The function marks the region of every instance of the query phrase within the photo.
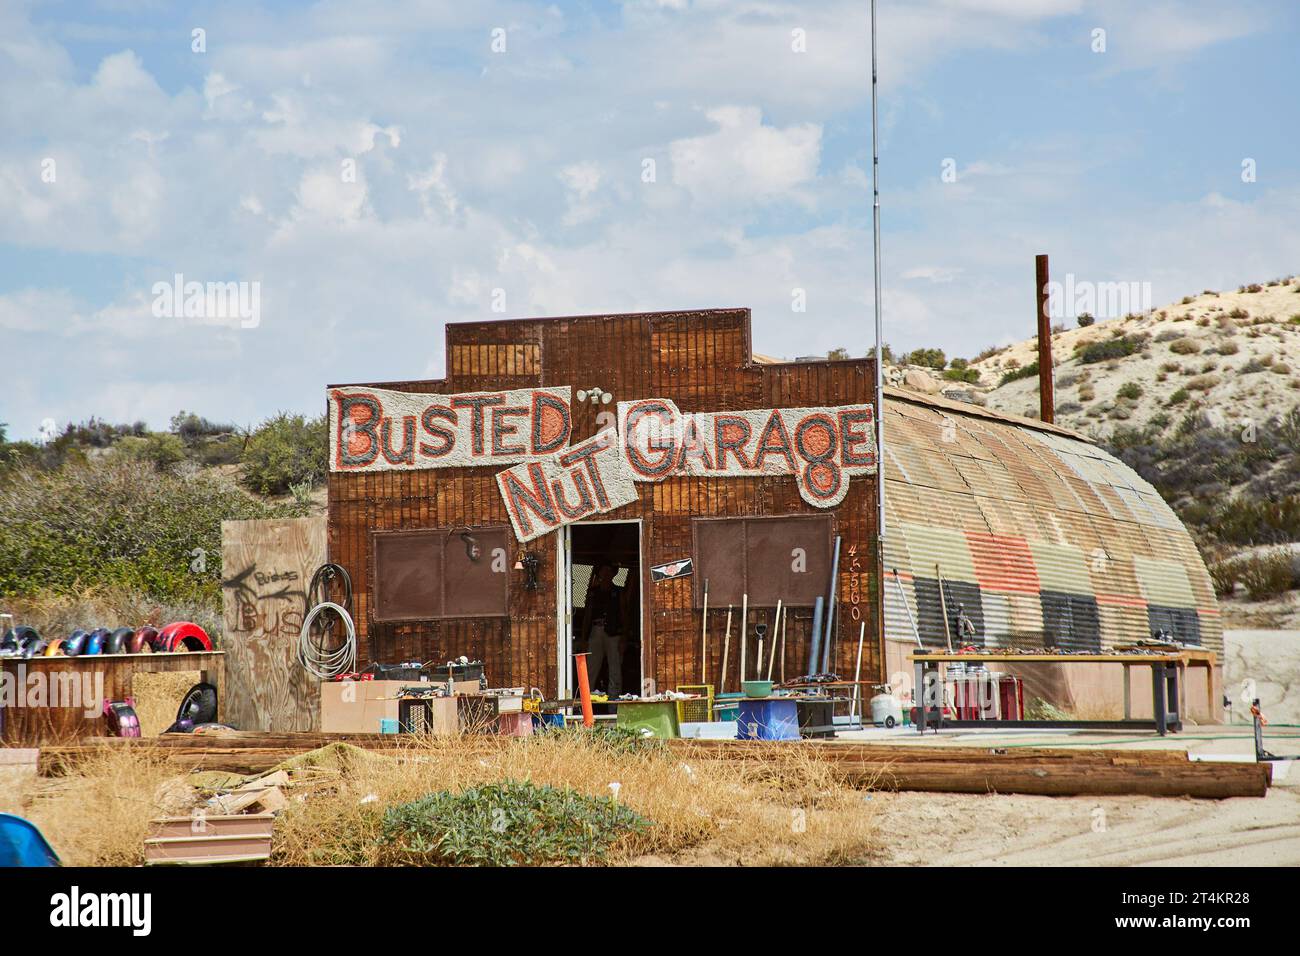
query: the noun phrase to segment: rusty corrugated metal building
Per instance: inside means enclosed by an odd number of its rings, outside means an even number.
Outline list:
[[[913,621],[924,644],[937,647],[947,644],[941,606],[946,602],[951,616],[960,604],[986,643],[993,646],[1056,647],[1074,651],[1098,651],[1149,637],[1157,631],[1222,652],[1222,630],[1215,595],[1202,560],[1184,526],[1152,486],[1116,458],[1068,429],[990,412],[971,406],[892,389],[886,393],[886,537],[883,566],[886,630],[890,638],[914,643]]]
[[[629,675],[659,689],[700,682],[718,683],[727,602],[735,603],[728,686],[737,690],[740,588],[750,588],[750,655],[756,623],[773,623],[774,593],[795,598],[788,625],[786,676],[803,673],[811,633],[812,601],[788,576],[772,579],[763,549],[808,546],[813,573],[829,569],[831,540],[843,540],[831,670],[851,675],[860,621],[867,623],[863,679],[886,680],[886,639],[915,643],[913,623],[926,645],[944,645],[943,602],[952,616],[960,605],[989,644],[1099,648],[1148,636],[1157,628],[1220,651],[1222,630],[1206,570],[1185,529],[1154,490],[1123,464],[1069,430],[890,388],[885,407],[887,535],[882,566],[876,560],[875,476],[854,473],[840,502],[824,509],[810,504],[791,474],[680,474],[635,484],[635,501],[523,543],[511,531],[512,515],[496,482],[500,466],[406,467],[396,447],[397,470],[353,473],[336,467],[329,478],[329,552],[353,577],[361,661],[444,660],[462,654],[485,661],[490,682],[563,693],[571,688],[568,656],[583,643],[575,631],[590,565],[611,556],[621,568],[636,640]],[[754,360],[747,309],[462,323],[447,326],[445,379],[328,387],[332,403],[343,389],[380,389],[431,397],[560,387],[571,388],[569,444],[580,443],[611,423],[616,404],[665,399],[685,413],[797,409],[825,412],[873,403],[874,372],[870,359],[787,363]],[[433,558],[456,586],[443,586],[424,611],[402,594],[385,611],[377,554],[422,562],[421,534],[441,541]],[[462,539],[504,549],[509,573],[486,587],[461,559]],[[691,557],[694,576],[658,580],[650,568]],[[708,644],[702,656],[700,605],[704,578],[711,580]],[[335,421],[332,444],[349,442],[342,419]],[[757,555],[747,567],[726,557],[738,551]],[[530,560],[536,559],[536,587],[527,588]]]

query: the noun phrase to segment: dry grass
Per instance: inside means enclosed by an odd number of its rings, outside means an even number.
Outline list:
[[[610,797],[612,783],[619,783],[617,799],[653,822],[648,832],[627,836],[611,849],[609,864],[813,865],[862,863],[873,850],[873,806],[866,792],[845,787],[828,761],[815,752],[785,752],[769,761],[684,760],[665,749],[628,753],[565,734],[521,740],[483,736],[416,739],[398,750],[371,752],[339,744],[290,761],[289,807],[276,820],[273,865],[376,865],[380,859],[379,837],[385,808],[440,790],[458,791],[477,784],[514,780],[564,787],[597,797]],[[148,819],[166,813],[182,812],[199,798],[192,785],[204,779],[191,775],[185,785],[156,749],[111,749],[61,776],[42,779],[26,810],[68,863],[83,865],[139,865]]]
[[[189,790],[178,778],[176,768],[166,763],[161,754],[151,749],[105,748],[105,752],[89,758],[67,774],[40,779],[29,800],[25,815],[35,823],[58,852],[65,865],[92,866],[135,866],[143,862],[143,845],[150,818],[182,809],[190,800]]]
[[[143,737],[154,737],[161,734],[174,723],[182,700],[187,691],[201,680],[201,671],[186,671],[150,673],[139,673],[132,676],[132,689],[135,706]]]
[[[872,816],[863,792],[843,787],[829,764],[819,755],[798,753],[763,764],[728,761],[683,761],[668,752],[618,753],[576,738],[547,737],[518,741],[489,738],[427,738],[397,752],[345,751],[327,766],[296,773],[295,798],[277,823],[273,863],[285,865],[374,865],[378,858],[377,840],[385,806],[409,801],[435,790],[458,791],[477,784],[513,780],[570,788],[592,796],[609,797],[612,783],[618,783],[618,800],[654,822],[649,831],[618,842],[608,862],[709,862],[748,865],[847,863],[864,859],[871,849]]]

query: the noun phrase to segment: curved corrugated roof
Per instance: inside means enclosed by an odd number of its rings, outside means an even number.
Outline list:
[[[1124,463],[1069,429],[896,389],[887,389],[884,414],[887,533],[884,554],[886,635],[912,641],[912,616],[926,645],[945,646],[944,603],[951,629],[960,604],[975,625],[978,636],[989,646],[1057,646],[1074,650],[1095,650],[1151,637],[1157,629],[1221,652],[1222,634],[1217,604],[1207,571],[1186,529],[1157,491]],[[895,570],[909,606],[905,611]]]

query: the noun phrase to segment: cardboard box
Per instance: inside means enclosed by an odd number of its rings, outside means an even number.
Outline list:
[[[413,683],[408,681],[376,681],[334,681],[321,683],[321,731],[327,733],[359,733],[380,734],[380,720],[384,718],[398,719],[398,697],[402,688]]]
[[[407,681],[377,681],[327,682],[321,684],[321,731],[327,733],[352,733],[377,734],[381,732],[380,720],[390,719],[396,722],[400,719],[400,694],[405,687],[427,688],[431,685]],[[429,732],[440,735],[457,733],[455,698],[431,698],[432,708]],[[477,682],[469,682],[473,683],[477,694]]]

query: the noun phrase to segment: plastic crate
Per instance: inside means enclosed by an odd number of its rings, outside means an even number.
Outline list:
[[[769,698],[765,699],[744,699],[739,702],[737,722],[738,726],[737,739],[784,740],[800,740],[799,722],[796,701],[792,699]]]
[[[713,685],[678,685],[676,691],[681,693],[697,695],[699,699],[677,701],[679,723],[700,723],[712,721],[714,697]]]
[[[726,693],[718,696],[714,711],[713,721],[736,721],[738,717],[739,702],[746,697],[741,693]]]
[[[659,738],[680,738],[680,726],[677,716],[677,709],[674,701],[650,701],[627,700],[617,702],[617,726],[646,731]]]

